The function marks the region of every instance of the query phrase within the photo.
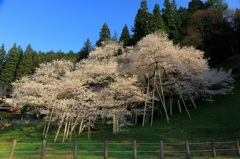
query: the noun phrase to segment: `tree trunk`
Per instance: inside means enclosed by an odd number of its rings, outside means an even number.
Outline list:
[[[153,125],[153,121],[154,109],[155,96],[155,92],[156,80],[156,69],[154,73],[155,74],[154,77],[153,89],[152,100],[152,106],[151,119],[151,127]]]
[[[85,124],[83,125],[84,116],[83,118],[82,116],[81,122],[79,128],[79,136],[83,130],[85,126]]]
[[[186,105],[182,95],[180,93],[180,97],[182,101],[186,111],[190,119],[191,119],[191,117]]]
[[[144,127],[146,115],[147,103],[148,101],[147,100],[149,92],[149,80],[148,78],[147,91],[147,96],[145,100],[145,103],[143,116],[142,127]]]
[[[69,117],[69,115],[68,113],[66,119],[65,123],[65,127],[62,141],[63,143],[65,140],[65,138],[67,129]]]
[[[47,135],[50,125],[53,113],[54,109],[52,109],[49,119],[45,133],[45,137],[46,139]]]
[[[56,142],[57,138],[62,126],[65,116],[66,116],[66,112],[65,111],[62,117],[62,119],[59,125],[57,132],[55,136],[54,142]]]
[[[89,115],[88,124],[88,139],[90,139],[90,135],[91,131],[90,126],[91,122],[90,117]]]

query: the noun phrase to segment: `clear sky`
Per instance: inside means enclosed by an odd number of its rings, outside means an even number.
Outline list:
[[[94,46],[99,37],[99,33],[105,21],[106,22],[111,32],[111,37],[115,31],[118,33],[118,39],[125,24],[127,24],[129,31],[134,24],[134,20],[140,5],[141,0],[0,0],[0,45],[4,44],[6,52],[12,47],[14,43],[21,46],[24,51],[26,47],[29,43],[35,51],[42,51],[46,52],[51,50],[56,51],[62,50],[62,51],[67,53],[71,50],[77,53],[83,46],[83,44],[88,37]],[[150,12],[152,12],[154,4],[158,3],[162,9],[164,0],[147,0],[148,8]],[[226,0],[226,1],[230,8],[240,8],[240,0]],[[176,0],[178,8],[179,6],[187,7],[190,0]]]

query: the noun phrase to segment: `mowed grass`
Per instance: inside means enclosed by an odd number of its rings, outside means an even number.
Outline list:
[[[140,123],[136,126],[124,129],[124,131],[117,135],[112,134],[112,127],[98,125],[101,131],[91,132],[91,138],[87,140],[87,132],[85,132],[80,135],[74,134],[71,141],[68,139],[62,144],[62,134],[59,135],[57,143],[53,143],[53,141],[56,129],[52,128],[47,137],[46,158],[72,158],[73,150],[73,142],[77,140],[78,146],[78,158],[94,159],[103,158],[104,140],[108,141],[109,158],[115,159],[120,158],[132,158],[133,141],[136,140],[138,144],[138,151],[153,151],[151,152],[138,152],[138,158],[159,158],[159,141],[161,140],[165,143],[177,143],[180,145],[166,145],[165,148],[169,150],[185,150],[184,143],[187,139],[191,143],[196,143],[203,142],[207,143],[213,140],[217,142],[224,142],[228,141],[235,142],[240,136],[240,77],[236,77],[235,88],[233,94],[225,96],[216,96],[212,98],[216,101],[212,103],[201,101],[196,101],[197,109],[193,108],[188,109],[191,115],[191,119],[190,120],[186,112],[182,107],[182,113],[178,113],[178,106],[174,104],[174,113],[170,118],[170,122],[167,123],[166,119],[156,115],[152,127],[148,122],[143,128]],[[42,134],[43,124],[39,124],[37,125],[26,125],[22,126],[16,125],[12,125],[5,129],[0,131],[0,158],[8,158],[12,140],[17,140],[17,146],[14,158],[24,159],[27,158],[40,158],[41,144],[44,139]],[[211,158],[211,152],[198,154],[192,153],[192,158]],[[185,153],[177,153],[175,154],[165,154],[165,158],[185,158]],[[219,159],[230,158],[236,158],[236,151],[234,151],[229,153],[230,157],[223,157],[226,155],[224,154],[217,153]]]

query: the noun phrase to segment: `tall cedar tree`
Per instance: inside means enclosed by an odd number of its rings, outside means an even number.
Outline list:
[[[23,52],[20,46],[18,46],[17,48],[16,43],[14,43],[13,47],[9,50],[7,56],[6,55],[6,60],[5,65],[2,71],[2,73],[0,79],[0,85],[2,86],[6,86],[10,87],[12,82],[14,81],[16,77],[16,73],[19,65],[19,63],[22,57]]]
[[[23,56],[20,62],[17,70],[16,79],[19,79],[25,76],[28,76],[32,74],[34,69],[33,58],[34,54],[34,50],[32,48],[30,44],[26,47],[26,49],[23,54]]]
[[[155,4],[153,11],[153,14],[151,15],[150,22],[150,27],[151,33],[152,33],[159,30],[165,30],[165,25],[163,21],[161,13],[159,4]]]
[[[3,43],[0,49],[0,64],[1,62],[0,69],[0,76],[2,71],[2,70],[4,66],[6,53],[4,46],[4,45]]]
[[[116,42],[118,42],[118,36],[117,31],[115,31],[111,39]]]
[[[110,30],[107,24],[106,25],[106,21],[103,25],[99,34],[99,38],[100,37],[96,44],[96,46],[102,46],[102,42],[105,42],[111,39],[111,35]]]
[[[176,1],[174,0],[173,0],[171,4],[169,0],[165,0],[164,3],[165,8],[162,10],[163,14],[163,19],[165,23],[166,27],[166,30],[169,35],[169,37],[174,43],[178,43],[180,40],[179,27],[180,29],[180,20],[178,14],[176,5]]]
[[[149,22],[150,17],[150,13],[148,11],[147,2],[146,0],[142,0],[141,3],[141,5],[139,9],[138,10],[136,17],[135,16],[134,27],[132,28],[133,36],[133,45],[134,45],[142,38],[150,33]]]
[[[189,14],[187,9],[183,7],[180,7],[178,10],[178,15],[180,20],[179,35],[180,33],[179,42],[181,43],[185,36],[186,36],[187,32],[187,30],[186,32],[188,24],[189,18]]]
[[[204,9],[204,3],[200,0],[191,0],[193,1],[189,2],[188,7],[188,12],[189,14],[193,14],[195,11]]]
[[[87,38],[87,39],[84,43],[84,45],[80,51],[78,53],[78,61],[82,60],[83,59],[88,58],[89,53],[93,48],[93,47],[89,38]]]
[[[131,44],[131,38],[129,30],[126,24],[125,25],[122,30],[122,32],[120,38],[120,42],[122,42],[124,46],[130,46]]]
[[[207,0],[204,5],[205,5],[205,9],[207,9],[213,7],[220,9],[226,10],[228,7],[227,2],[226,4],[225,0]]]

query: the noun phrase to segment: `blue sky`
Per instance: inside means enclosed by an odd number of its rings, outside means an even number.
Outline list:
[[[77,53],[82,47],[87,38],[89,38],[93,45],[98,39],[100,30],[105,21],[106,22],[111,32],[112,36],[116,30],[119,38],[125,23],[130,30],[134,24],[134,20],[140,5],[141,0],[0,0],[0,45],[4,44],[6,52],[12,47],[14,43],[21,46],[24,50],[29,43],[35,51],[42,51],[46,52],[51,50],[56,51],[62,50],[64,53],[72,50]],[[152,12],[154,4],[158,3],[162,9],[164,0],[147,0],[149,11]],[[226,0],[230,8],[240,8],[240,0]],[[187,8],[189,0],[176,0],[178,7],[182,6]]]

